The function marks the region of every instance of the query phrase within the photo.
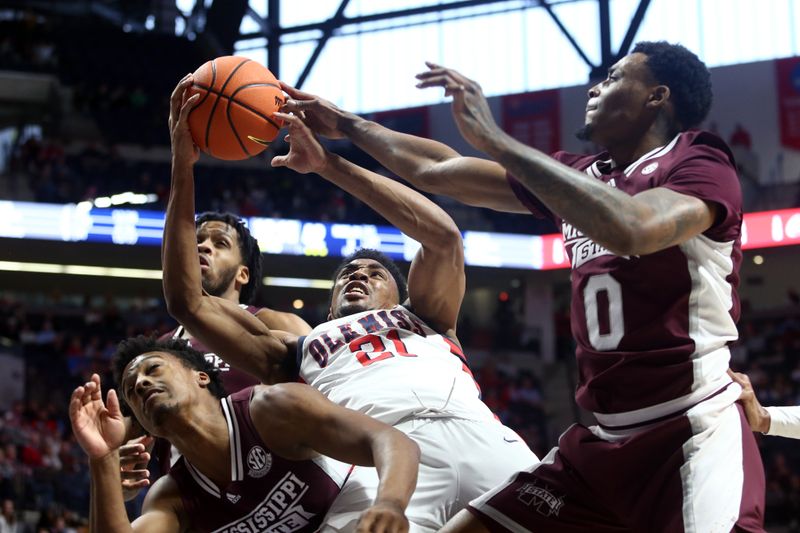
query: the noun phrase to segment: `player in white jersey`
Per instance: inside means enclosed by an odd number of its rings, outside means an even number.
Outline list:
[[[296,115],[275,114],[289,124],[290,154],[273,158],[272,166],[286,166],[301,173],[316,172],[365,202],[422,246],[412,262],[407,285],[396,266],[386,257],[373,251],[359,252],[341,265],[334,277],[329,322],[317,327],[307,338],[273,330],[231,302],[204,293],[195,263],[193,219],[193,192],[189,170],[196,152],[185,120],[194,102],[183,97],[184,89],[192,82],[189,76],[176,89],[173,167],[173,189],[165,223],[164,291],[170,313],[217,355],[268,383],[295,374],[339,404],[365,412],[406,432],[420,445],[421,457],[417,489],[406,512],[413,531],[435,531],[470,501],[514,472],[537,463],[537,458],[514,432],[501,424],[480,399],[479,391],[467,368],[454,330],[465,288],[463,245],[459,229],[446,213],[419,193],[394,181],[361,168],[326,151]],[[358,512],[373,497],[362,489],[349,494],[347,485],[325,527],[336,530],[351,530]],[[365,485],[374,479],[374,471],[361,469],[353,475]]]

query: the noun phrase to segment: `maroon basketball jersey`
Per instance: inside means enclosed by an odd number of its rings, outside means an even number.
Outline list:
[[[207,361],[211,362],[219,370],[223,385],[227,393],[231,394],[260,383],[257,378],[239,369],[232,367],[221,358],[211,351],[202,343],[190,335],[183,326],[179,324],[177,328],[161,336],[159,340],[177,338],[186,340],[192,348],[204,354]],[[157,439],[154,447],[153,456],[158,464],[158,475],[165,475],[169,470],[171,465],[177,460],[178,454],[177,450],[173,448],[169,442],[164,439]],[[258,313],[262,308],[240,304],[240,306],[254,315]]]
[[[686,242],[649,255],[624,257],[616,256],[555,215],[511,175],[508,182],[518,197],[534,214],[551,217],[560,224],[572,270],[571,329],[577,343],[578,381],[576,400],[583,407],[596,413],[602,425],[621,426],[677,412],[710,395],[730,381],[726,374],[729,357],[727,344],[736,339],[739,304],[737,292],[742,216],[741,192],[732,154],[723,141],[709,132],[691,131],[678,134],[669,144],[653,150],[625,168],[618,167],[607,153],[585,156],[558,152],[554,158],[630,195],[660,186],[717,205],[717,218],[710,229]]]
[[[171,469],[169,474],[177,484],[192,531],[223,533],[277,532],[282,533],[316,531],[342,486],[349,467],[324,457],[312,460],[294,461],[284,459],[271,451],[261,439],[251,420],[249,406],[253,388],[249,387],[221,400],[231,442],[231,480],[227,486],[219,487],[182,456]]]
[[[227,393],[233,393],[248,387],[256,385],[260,383],[258,379],[247,373],[231,366],[188,333],[183,326],[181,326],[164,335],[162,338],[179,338],[187,340],[192,348],[205,354],[206,359],[219,369],[223,384]],[[240,304],[241,307],[256,315],[262,308]]]

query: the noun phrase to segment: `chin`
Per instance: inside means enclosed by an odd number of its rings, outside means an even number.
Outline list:
[[[592,134],[594,129],[591,123],[587,123],[581,127],[575,132],[575,136],[580,140],[585,141],[591,141]]]
[[[370,310],[370,307],[363,303],[353,303],[345,302],[338,307],[335,318],[339,318],[352,315],[358,313],[365,311]]]

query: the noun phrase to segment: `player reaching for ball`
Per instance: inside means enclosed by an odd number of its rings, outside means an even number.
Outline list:
[[[191,75],[193,82],[189,94],[198,94],[197,104],[189,115],[189,124],[195,144],[204,152],[216,158],[227,160],[240,160],[260,154],[275,137],[282,125],[272,114],[284,104],[284,97],[278,81],[266,67],[249,59],[236,56],[222,56],[206,62]]]
[[[531,466],[538,460],[517,435],[498,421],[481,399],[454,331],[465,288],[463,246],[460,230],[446,213],[419,193],[393,180],[368,171],[325,151],[297,116],[280,116],[289,121],[290,154],[272,161],[301,172],[317,172],[383,214],[396,227],[422,244],[410,267],[408,283],[391,260],[376,251],[360,251],[345,259],[334,275],[329,320],[304,337],[272,330],[233,303],[203,293],[197,269],[193,223],[194,197],[192,166],[198,157],[185,121],[196,97],[183,97],[191,79],[180,82],[172,98],[173,172],[164,235],[164,290],[169,312],[220,357],[267,382],[296,375],[336,403],[365,413],[406,432],[421,448],[418,486],[406,511],[412,531],[436,531],[465,504],[517,470]],[[354,519],[375,494],[374,470],[357,468],[352,478],[373,489],[370,493],[345,486],[326,522],[326,529],[351,531]]]
[[[452,196],[466,203],[506,211],[547,216],[560,224],[572,266],[571,326],[577,343],[578,385],[575,399],[583,408],[594,412],[599,425],[570,427],[542,463],[472,503],[448,528],[452,531],[731,531],[763,531],[764,473],[757,447],[737,401],[740,389],[727,374],[730,342],[736,339],[739,308],[737,290],[743,203],[732,154],[723,141],[709,132],[694,130],[708,114],[712,97],[709,74],[704,64],[684,47],[663,42],[643,42],[609,69],[607,78],[589,89],[584,125],[579,136],[604,147],[606,151],[590,156],[560,152],[549,156],[518,142],[498,128],[479,85],[453,70],[432,64],[419,77],[419,87],[443,87],[453,99],[452,113],[465,140],[495,160],[464,157],[441,143],[395,132],[340,110],[325,100],[284,86],[292,99],[285,108],[305,114],[308,125],[323,135],[348,138],[392,171],[427,191]]]

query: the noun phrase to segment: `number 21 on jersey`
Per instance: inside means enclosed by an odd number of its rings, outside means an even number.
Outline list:
[[[349,343],[349,349],[353,352],[357,359],[363,366],[367,366],[373,363],[396,356],[407,357],[417,357],[416,355],[408,353],[404,344],[400,339],[397,330],[392,330],[385,336],[393,345],[394,351],[388,351],[383,337],[373,334],[369,334],[355,339]]]

